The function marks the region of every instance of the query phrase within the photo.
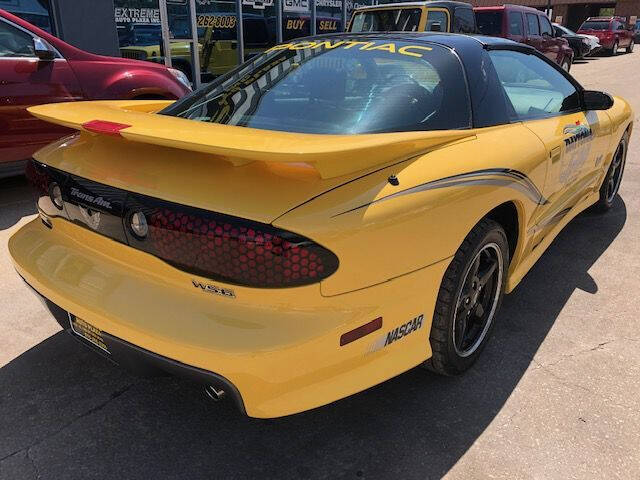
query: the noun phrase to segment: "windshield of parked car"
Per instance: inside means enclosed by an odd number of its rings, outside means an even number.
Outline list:
[[[349,30],[351,32],[365,32],[400,31],[417,31],[419,25],[421,14],[421,10],[417,8],[402,8],[400,9],[385,9],[364,11],[355,13]]]
[[[610,22],[608,21],[585,21],[580,28],[580,30],[609,30]]]
[[[467,88],[460,60],[449,49],[435,44],[402,42],[391,39],[355,37],[300,41],[278,45],[224,77],[196,91],[167,108],[161,113],[193,120],[271,130],[325,134],[355,134],[400,131],[457,129],[470,127],[470,112]]]
[[[500,35],[502,32],[502,11],[477,11],[475,14],[478,31],[483,35],[494,36]]]
[[[562,34],[569,35],[576,35],[576,33],[569,29],[565,27],[560,25],[554,24],[554,27],[559,30]]]

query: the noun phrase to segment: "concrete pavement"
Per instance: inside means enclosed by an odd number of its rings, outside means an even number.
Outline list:
[[[325,407],[283,419],[264,421],[241,417],[230,403],[213,404],[205,399],[199,387],[174,379],[137,379],[81,346],[62,332],[12,270],[5,248],[9,234],[34,215],[33,203],[21,179],[0,181],[0,398],[0,479],[183,478],[315,478],[482,479],[488,478],[533,479],[640,478],[640,324],[637,302],[640,292],[640,222],[637,213],[640,209],[640,128],[635,127],[622,188],[613,210],[604,216],[586,212],[570,224],[512,295],[506,297],[494,336],[476,367],[461,378],[442,378],[417,368],[370,390]],[[597,58],[574,65],[572,73],[587,87],[625,96],[640,114],[640,51],[630,55]]]

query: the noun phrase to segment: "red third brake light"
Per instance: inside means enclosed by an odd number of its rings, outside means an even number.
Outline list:
[[[131,125],[124,124],[100,120],[92,120],[81,125],[86,130],[95,133],[107,135],[112,136],[120,136],[120,131],[127,128],[131,127]]]

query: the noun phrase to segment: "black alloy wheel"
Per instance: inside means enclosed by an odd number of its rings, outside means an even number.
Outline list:
[[[484,246],[476,255],[463,281],[463,286],[456,303],[456,310],[452,326],[453,344],[457,354],[464,358],[474,353],[483,341],[490,326],[494,316],[500,294],[500,288],[502,277],[504,273],[502,254],[498,245],[493,242]]]
[[[626,162],[628,138],[627,132],[618,145],[599,191],[599,199],[594,207],[601,212],[606,212],[612,207],[614,200],[620,188]]]
[[[423,365],[427,369],[443,375],[454,375],[462,373],[473,365],[487,342],[495,323],[495,318],[501,304],[509,262],[509,245],[503,228],[493,220],[486,218],[479,222],[467,236],[453,258],[444,275],[437,298],[430,335],[432,355]]]

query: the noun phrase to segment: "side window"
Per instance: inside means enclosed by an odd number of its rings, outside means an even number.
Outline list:
[[[546,62],[535,55],[506,50],[497,50],[489,52],[499,80],[512,107],[511,115],[513,120],[527,120],[540,118],[565,112],[575,111],[580,108],[579,94],[575,87],[559,72]]]
[[[35,57],[33,39],[31,35],[5,22],[0,20],[0,57]]]
[[[448,18],[447,13],[443,11],[428,10],[427,22],[425,27],[425,31],[437,31],[446,32],[448,29]]]
[[[540,34],[539,26],[538,21],[538,15],[536,14],[527,13],[526,15],[529,35],[534,36],[539,36]]]
[[[545,16],[539,16],[540,27],[541,29],[541,34],[544,35],[553,36],[553,32],[552,27],[547,17]]]
[[[470,8],[456,8],[454,15],[454,32],[465,33],[475,33],[475,22],[473,10]]]
[[[524,33],[522,14],[519,12],[512,11],[508,13],[508,34],[522,36]]]

